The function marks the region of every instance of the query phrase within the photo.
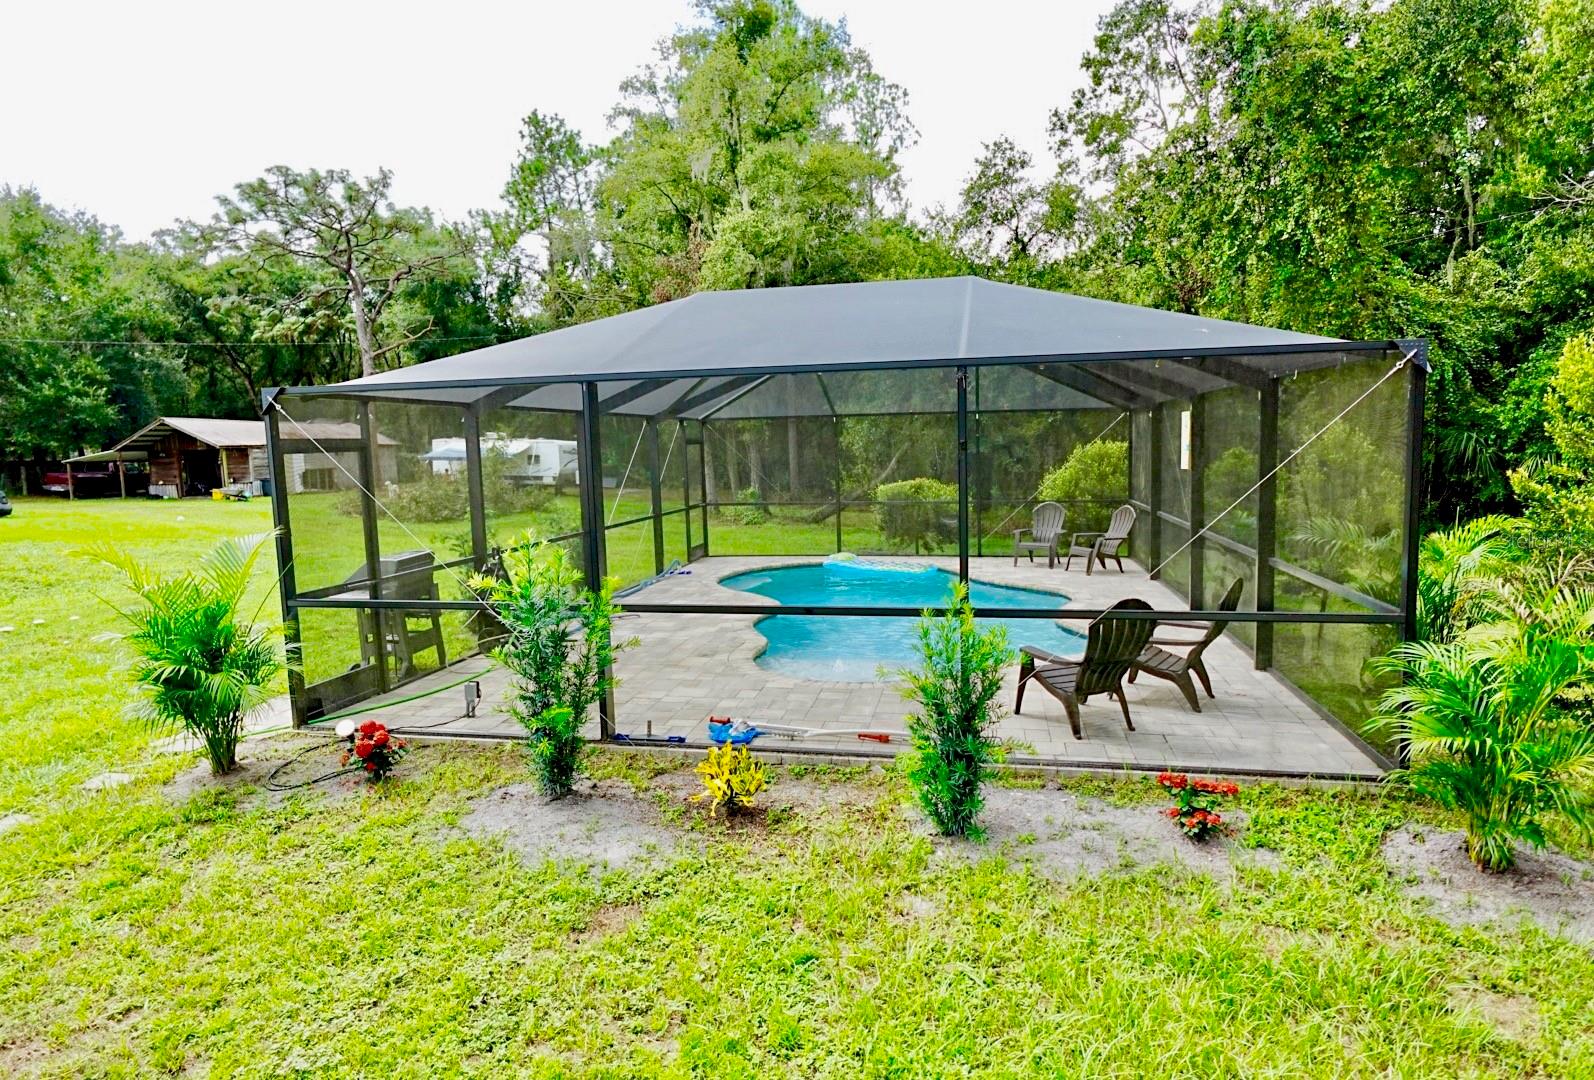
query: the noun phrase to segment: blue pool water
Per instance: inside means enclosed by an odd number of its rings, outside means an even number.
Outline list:
[[[879,682],[882,667],[888,672],[918,664],[916,619],[891,617],[774,615],[758,620],[756,627],[769,644],[757,661],[761,667],[787,675],[824,681]],[[750,572],[723,578],[720,584],[792,605],[923,607],[941,605],[949,598],[956,576],[938,568],[860,561],[806,565]],[[1083,652],[1084,636],[1046,619],[979,618],[980,626],[1006,625],[1011,646],[1031,644],[1063,656],[1078,656]],[[970,581],[971,598],[976,608],[1062,608],[1069,598],[1057,593]]]

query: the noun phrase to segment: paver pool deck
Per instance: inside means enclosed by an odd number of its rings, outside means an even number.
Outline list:
[[[1037,687],[1026,695],[1023,714],[1010,713],[1018,676],[1016,662],[1005,677],[999,734],[1015,743],[1014,761],[1061,765],[1293,774],[1374,779],[1383,774],[1382,764],[1310,702],[1270,672],[1256,670],[1248,652],[1227,634],[1211,644],[1205,656],[1217,698],[1202,697],[1200,714],[1191,710],[1173,683],[1143,677],[1127,689],[1136,731],[1126,731],[1117,702],[1097,697],[1082,707],[1083,739],[1073,739],[1061,704]],[[617,661],[616,729],[629,735],[683,736],[693,745],[706,745],[709,715],[814,728],[901,730],[909,706],[896,682],[826,682],[783,675],[757,664],[766,644],[753,615],[630,613],[616,621],[616,635],[637,640]],[[369,715],[416,734],[500,738],[524,735],[505,707],[506,674],[478,655],[391,692],[390,699],[406,698],[481,671],[482,700],[474,718],[463,718],[463,691],[453,690],[381,709]],[[1175,593],[1126,560],[1126,572],[1048,569],[1045,564],[991,557],[971,559],[971,578],[1065,593],[1076,607],[1103,608],[1127,596],[1141,597],[1159,609],[1180,610],[1187,606]],[[779,610],[777,601],[723,586],[720,579],[746,571],[821,561],[817,557],[715,556],[691,563],[690,573],[666,577],[624,598],[632,602],[754,605]],[[756,745],[763,751],[807,750],[849,755],[891,753],[905,744],[899,739],[887,746],[841,736],[792,741],[764,736]],[[918,560],[956,572],[954,557],[925,557]]]

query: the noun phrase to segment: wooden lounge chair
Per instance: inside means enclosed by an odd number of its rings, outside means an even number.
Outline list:
[[[1032,527],[1016,529],[1013,533],[1013,564],[1017,566],[1020,553],[1025,553],[1033,563],[1035,552],[1044,552],[1047,557],[1047,565],[1049,569],[1054,567],[1058,556],[1058,548],[1064,521],[1064,508],[1056,502],[1047,501],[1038,504],[1032,511]],[[1029,540],[1023,539],[1026,534],[1030,536]]]
[[[1114,511],[1105,532],[1077,532],[1073,534],[1064,564],[1064,570],[1070,569],[1072,559],[1077,556],[1084,556],[1087,575],[1091,574],[1094,564],[1099,563],[1105,569],[1109,558],[1115,561],[1120,572],[1124,570],[1120,550],[1121,546],[1126,543],[1136,519],[1136,512],[1132,506],[1125,504]],[[1093,538],[1088,544],[1083,541]]]
[[[1156,625],[1153,620],[1114,618],[1112,612],[1123,610],[1152,610],[1147,602],[1137,598],[1128,598],[1118,602],[1090,624],[1085,652],[1080,660],[1065,659],[1033,646],[1023,646],[1014,714],[1020,713],[1026,685],[1033,680],[1059,700],[1066,710],[1074,738],[1082,739],[1080,705],[1093,696],[1105,694],[1118,698],[1127,730],[1134,730],[1125,694],[1124,680],[1135,660],[1147,645]]]
[[[1183,622],[1160,623],[1157,628],[1176,627],[1205,631],[1200,638],[1161,638],[1153,636],[1135,661],[1128,678],[1131,684],[1140,672],[1171,681],[1181,690],[1192,709],[1199,714],[1201,710],[1191,675],[1199,679],[1209,699],[1215,698],[1210,679],[1202,658],[1205,649],[1224,632],[1228,622],[1219,621],[1210,624]],[[1237,611],[1245,580],[1240,578],[1234,581],[1220,602],[1217,610],[1227,612]],[[1174,652],[1163,646],[1190,650],[1186,653]]]

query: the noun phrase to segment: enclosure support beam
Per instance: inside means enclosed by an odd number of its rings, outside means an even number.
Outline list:
[[[966,584],[969,578],[969,489],[970,485],[969,466],[968,419],[968,367],[959,366],[956,374],[957,429],[958,543],[959,577]]]
[[[1196,609],[1204,608],[1204,542],[1200,534],[1206,523],[1204,491],[1205,435],[1206,408],[1205,395],[1198,394],[1191,399],[1189,452],[1191,469],[1190,486],[1190,529],[1188,589],[1191,608]]]
[[[1150,567],[1149,576],[1154,579],[1160,578],[1162,521],[1162,472],[1164,460],[1164,441],[1161,418],[1156,406],[1147,410],[1149,418],[1148,429],[1149,443],[1148,452],[1149,470],[1147,489],[1149,539],[1148,556]]]
[[[271,500],[275,529],[274,539],[278,571],[278,587],[285,648],[291,658],[298,653],[301,639],[295,610],[290,606],[297,593],[288,501],[288,483],[281,443],[277,409],[268,406],[264,412],[266,444],[271,480]],[[303,666],[292,663],[286,670],[292,726],[298,729],[306,724]]]
[[[707,558],[710,554],[709,539],[709,519],[712,501],[707,496],[709,480],[709,459],[708,454],[710,430],[705,420],[699,423],[699,441],[700,445],[699,464],[699,487],[704,499],[700,524],[702,535],[701,540],[703,557]],[[733,451],[728,441],[721,439],[726,442],[728,454]],[[750,473],[749,481],[753,479]]]
[[[363,489],[360,494],[361,517],[367,577],[369,581],[369,594],[372,599],[382,599],[379,531],[373,489],[376,482],[374,460],[375,437],[369,403],[362,402],[356,406],[360,433],[360,448],[357,454],[359,481]],[[386,658],[386,613],[376,610],[363,615],[361,634],[370,634],[375,662],[379,692],[386,692],[390,687]]]
[[[984,518],[982,510],[991,490],[989,470],[981,450],[981,440],[983,421],[980,409],[981,369],[976,367],[973,372],[973,386],[974,392],[972,474],[976,492],[973,499],[973,535],[976,556],[983,556]]]
[[[606,569],[601,453],[599,427],[601,408],[598,383],[585,381],[582,385],[582,407],[578,445],[578,462],[583,541],[583,568],[587,588],[595,592],[602,590]],[[614,736],[614,698],[611,690],[604,693],[598,703],[600,738],[606,742]],[[606,679],[613,673],[607,669],[603,674]]]
[[[644,422],[648,451],[648,466],[650,482],[650,494],[655,574],[662,573],[664,566],[664,545],[660,443],[657,420],[649,416]]]
[[[472,553],[476,571],[481,573],[486,564],[488,544],[484,500],[483,472],[480,439],[480,416],[474,405],[465,408],[465,450]]]
[[[1274,473],[1278,463],[1278,425],[1279,387],[1277,379],[1270,379],[1259,394],[1258,474],[1261,484],[1257,491],[1256,522],[1256,560],[1254,584],[1255,608],[1259,611],[1272,611],[1275,605],[1273,560],[1276,554],[1277,484]],[[1254,665],[1258,671],[1273,667],[1274,631],[1272,623],[1258,623],[1255,635]]]
[[[844,477],[843,472],[841,434],[841,419],[835,412],[832,404],[832,420],[834,443],[834,459],[833,480],[836,511],[835,518],[835,549],[838,554],[843,550]],[[828,390],[826,394],[828,401]]]
[[[1089,365],[1079,364],[1061,364],[1043,365],[1025,365],[1025,369],[1042,378],[1124,411],[1151,408],[1153,400],[1135,393],[1089,369]]]

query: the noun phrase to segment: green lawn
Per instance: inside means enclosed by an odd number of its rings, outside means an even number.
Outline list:
[[[702,832],[707,846],[650,870],[595,874],[580,866],[532,865],[457,828],[472,799],[528,777],[516,748],[425,747],[384,790],[270,799],[248,789],[216,788],[174,800],[161,786],[198,758],[156,754],[120,713],[130,696],[120,645],[95,639],[115,622],[93,596],[114,586],[110,571],[69,556],[85,540],[110,539],[172,564],[191,558],[220,535],[266,527],[266,505],[24,501],[0,526],[0,627],[0,775],[0,816],[23,811],[34,820],[0,835],[0,1074],[332,1076],[779,1076],[1594,1075],[1594,952],[1533,929],[1453,929],[1404,895],[1377,855],[1383,833],[1406,820],[1442,822],[1399,796],[1248,788],[1242,799],[1253,819],[1242,842],[1276,851],[1279,865],[1243,868],[1231,884],[1162,866],[1054,882],[1023,867],[1023,842],[968,860],[948,857],[902,823],[905,792],[895,774],[819,773],[851,805],[832,812],[794,810],[757,829],[726,830],[673,810],[665,819]],[[661,765],[605,751],[593,766],[646,788]],[[1071,786],[1123,803],[1147,799],[1146,781],[1076,780]],[[138,777],[125,787],[85,793],[80,782],[113,766]],[[790,775],[778,772],[768,801],[777,806]],[[291,740],[254,751],[276,757],[299,745]]]

